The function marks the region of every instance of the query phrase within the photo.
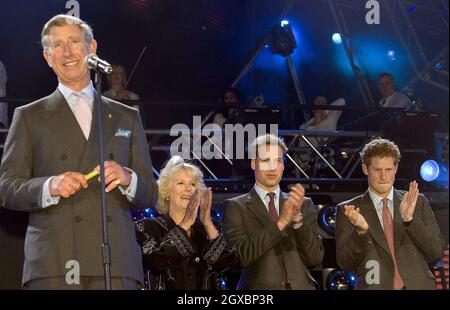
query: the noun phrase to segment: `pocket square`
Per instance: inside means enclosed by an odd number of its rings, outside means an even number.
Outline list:
[[[119,128],[115,134],[116,137],[119,137],[130,138],[131,136],[132,131],[129,129],[127,129]]]

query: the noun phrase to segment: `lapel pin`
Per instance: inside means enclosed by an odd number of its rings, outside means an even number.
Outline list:
[[[112,115],[110,114],[108,114],[109,119],[113,118],[112,117]]]

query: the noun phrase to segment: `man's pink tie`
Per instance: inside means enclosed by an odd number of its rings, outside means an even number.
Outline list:
[[[404,283],[402,279],[398,270],[397,265],[395,254],[394,241],[394,228],[392,215],[390,211],[388,206],[388,202],[387,198],[383,198],[383,207],[382,216],[384,232],[386,239],[388,243],[392,258],[394,267],[393,286],[394,290],[399,290],[404,287]]]
[[[87,101],[86,96],[82,93],[75,93],[76,96],[78,100],[77,101],[75,107],[75,116],[79,124],[86,139],[87,140],[88,140],[90,132],[92,118],[92,114]]]

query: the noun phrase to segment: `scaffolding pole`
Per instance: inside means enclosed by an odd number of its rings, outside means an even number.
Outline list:
[[[364,103],[368,107],[374,105],[374,101],[369,88],[368,84],[362,69],[357,66],[354,62],[353,56],[353,52],[349,43],[351,39],[349,35],[348,36],[349,32],[346,26],[344,17],[338,5],[332,4],[336,1],[328,0],[328,3],[330,8],[337,27],[340,34],[345,51],[355,77],[359,91]]]

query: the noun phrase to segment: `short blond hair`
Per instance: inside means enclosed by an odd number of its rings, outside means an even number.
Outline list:
[[[87,23],[80,19],[71,15],[59,14],[50,19],[44,26],[41,33],[41,44],[44,50],[48,50],[50,42],[49,41],[49,32],[52,27],[56,26],[60,27],[65,25],[69,25],[73,24],[78,25],[84,34],[85,43],[89,44],[94,38],[92,29]]]
[[[284,155],[285,154],[287,153],[288,149],[284,141],[279,137],[273,134],[267,134],[265,135],[259,136],[251,143],[249,152],[250,154],[250,158],[252,159],[256,159],[258,155],[258,151],[259,147],[266,145],[278,145],[282,150]]]
[[[401,157],[400,151],[397,145],[393,142],[389,140],[381,138],[376,138],[365,145],[360,154],[363,165],[370,166],[372,157],[377,157],[383,158],[387,157],[393,157],[396,166],[399,162]]]
[[[170,207],[170,203],[169,199],[172,188],[172,182],[177,174],[182,170],[186,171],[192,176],[196,183],[196,188],[201,190],[205,190],[205,185],[203,179],[203,174],[200,169],[196,166],[190,163],[185,162],[180,156],[173,156],[167,163],[165,167],[161,170],[160,175],[158,181],[158,196],[157,209],[160,214],[168,214]]]

